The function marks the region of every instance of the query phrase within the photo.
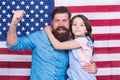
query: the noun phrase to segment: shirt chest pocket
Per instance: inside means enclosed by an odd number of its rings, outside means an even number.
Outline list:
[[[45,51],[52,52],[54,51],[54,48],[50,45],[41,45],[41,48],[45,50]]]
[[[57,58],[58,54],[57,54],[55,49],[50,45],[43,45],[39,46],[39,52],[40,52],[39,56],[44,59],[47,60],[52,60],[56,58]]]

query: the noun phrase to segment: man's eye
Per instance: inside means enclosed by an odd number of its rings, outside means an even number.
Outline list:
[[[58,22],[60,20],[55,20],[55,22]]]

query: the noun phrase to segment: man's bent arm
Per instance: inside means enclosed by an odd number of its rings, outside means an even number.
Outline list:
[[[18,38],[17,37],[16,31],[16,27],[19,22],[23,17],[25,15],[25,11],[21,10],[17,10],[19,11],[15,11],[13,17],[10,27],[8,31],[7,38],[7,43],[11,46],[15,44]]]

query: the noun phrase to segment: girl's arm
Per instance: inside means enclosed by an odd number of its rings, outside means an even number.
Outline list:
[[[74,40],[67,41],[61,42],[55,38],[51,31],[51,26],[50,28],[49,26],[45,28],[45,31],[48,36],[49,39],[55,49],[61,50],[65,50],[70,49],[82,47],[78,44],[80,43],[78,43]]]

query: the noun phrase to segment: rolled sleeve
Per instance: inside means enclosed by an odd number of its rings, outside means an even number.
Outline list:
[[[75,41],[77,41],[83,49],[87,49],[88,47],[87,43],[87,39],[84,37],[78,37],[80,38],[76,38]]]

